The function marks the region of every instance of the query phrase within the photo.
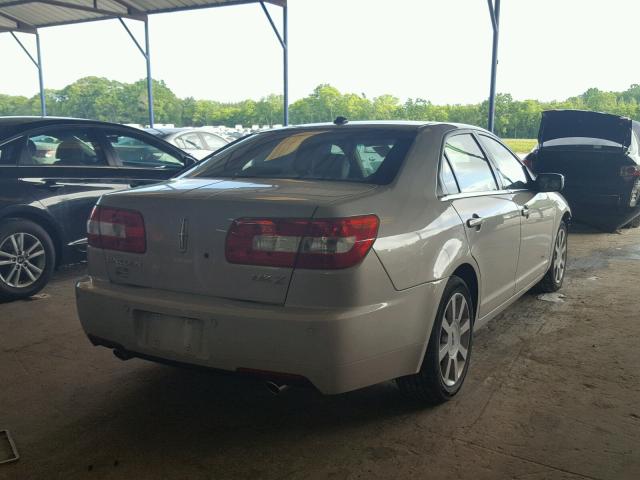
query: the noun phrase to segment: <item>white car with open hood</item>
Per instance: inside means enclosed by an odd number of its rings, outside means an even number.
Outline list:
[[[92,343],[113,349],[120,358],[140,357],[258,375],[278,384],[309,383],[325,394],[337,394],[396,378],[401,391],[424,401],[441,402],[458,393],[470,363],[473,332],[537,284],[549,292],[561,287],[565,271],[570,210],[561,194],[563,175],[539,173],[535,178],[493,134],[475,127],[442,123],[382,122],[342,122],[308,125],[260,133],[235,142],[170,182],[102,196],[89,220],[89,273],[76,286],[78,312],[83,327]]]

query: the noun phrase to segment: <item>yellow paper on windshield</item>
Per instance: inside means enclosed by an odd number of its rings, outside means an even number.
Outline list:
[[[287,155],[298,149],[302,142],[312,137],[327,132],[325,131],[313,131],[296,134],[288,137],[282,140],[263,161],[273,160]]]

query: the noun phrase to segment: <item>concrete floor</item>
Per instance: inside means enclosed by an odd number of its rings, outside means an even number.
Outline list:
[[[40,299],[0,305],[0,429],[10,429],[23,458],[15,464],[0,465],[1,479],[165,479],[289,478],[300,479],[341,478],[530,479],[640,479],[640,316],[638,306],[640,295],[640,229],[610,235],[583,231],[570,235],[570,265],[563,303],[545,302],[530,293],[476,335],[473,358],[466,384],[458,398],[438,408],[421,408],[404,401],[391,382],[337,397],[324,397],[310,390],[294,389],[276,398],[257,382],[162,366],[140,360],[120,362],[108,350],[92,347],[84,337],[76,317],[72,287],[74,278],[84,273],[81,267],[59,273]]]

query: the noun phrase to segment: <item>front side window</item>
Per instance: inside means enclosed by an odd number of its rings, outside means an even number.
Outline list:
[[[214,155],[194,169],[186,174],[190,177],[273,178],[343,181],[385,184],[392,181],[401,165],[415,137],[415,131],[397,130],[354,128],[345,129],[307,130],[296,130],[264,133],[249,138]]]
[[[202,134],[207,145],[209,150],[217,150],[228,143],[222,138],[218,136],[212,134],[206,133]]]
[[[162,150],[155,146],[137,137],[126,135],[122,135],[107,133],[107,138],[123,166],[130,168],[174,169],[179,169],[183,167],[183,161],[179,158]]]
[[[181,135],[178,139],[181,147],[188,150],[204,150],[206,149],[201,139],[197,133],[189,133]]]
[[[488,162],[477,143],[471,134],[462,134],[449,137],[446,142],[444,149],[446,157],[449,161],[461,192],[466,193],[490,191],[497,190],[497,185]]]
[[[482,143],[493,159],[495,163],[504,188],[509,189],[523,189],[527,187],[528,180],[523,166],[508,149],[494,139],[483,135],[480,137]]]
[[[18,156],[20,149],[21,140],[23,141],[23,139],[18,139],[8,143],[0,147],[0,166],[17,166],[18,162]]]
[[[93,131],[74,127],[72,128],[57,128],[29,136],[19,162],[20,166],[72,166],[76,167],[97,166],[107,166],[106,158],[100,144]]]

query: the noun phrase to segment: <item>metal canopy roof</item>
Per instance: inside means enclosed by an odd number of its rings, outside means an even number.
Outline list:
[[[154,114],[148,15],[153,14],[245,4],[260,4],[283,50],[283,123],[288,125],[288,41],[287,0],[0,0],[0,33],[6,32],[10,33],[38,70],[41,109],[42,117],[46,116],[46,103],[41,55],[39,28],[110,19],[118,19],[146,61],[149,120],[149,127],[154,128]],[[144,22],[144,48],[140,43],[123,19],[138,20]],[[36,56],[32,55],[16,34],[16,32],[34,34],[36,42]],[[283,20],[281,31],[277,28],[265,3],[270,3],[282,8]]]
[[[0,31],[16,31],[28,33],[34,33],[37,28],[100,20],[119,18],[129,18],[143,21],[148,15],[153,14],[214,7],[254,3],[260,3],[260,0],[39,0],[0,0]],[[287,0],[263,0],[282,7],[286,6]]]
[[[42,116],[46,116],[46,111],[40,43],[38,28],[109,19],[118,19],[146,60],[149,113],[149,124],[153,128],[154,122],[148,15],[153,14],[245,4],[260,4],[283,50],[283,82],[284,124],[288,125],[288,39],[287,0],[0,0],[0,32],[10,32],[38,70]],[[487,0],[493,31],[493,40],[489,102],[488,129],[494,131],[496,84],[499,32],[500,6],[501,0]],[[143,21],[145,29],[145,47],[141,45],[123,20],[123,18]],[[18,38],[15,32],[21,32],[35,34],[37,54],[35,58]],[[279,31],[264,3],[269,3],[283,8],[283,28]]]

